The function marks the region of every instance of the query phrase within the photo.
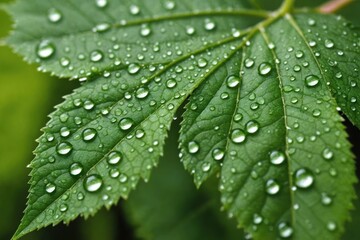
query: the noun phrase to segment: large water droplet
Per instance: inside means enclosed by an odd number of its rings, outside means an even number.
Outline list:
[[[292,228],[288,223],[283,222],[278,225],[278,227],[279,235],[283,238],[289,238],[291,237],[293,233],[293,229]]]
[[[134,122],[132,119],[128,118],[124,118],[120,120],[119,125],[120,129],[126,131],[124,130],[128,130],[133,126]]]
[[[269,195],[273,195],[277,194],[280,190],[280,186],[276,180],[272,179],[271,179],[266,182],[266,191]]]
[[[190,141],[188,144],[188,152],[192,154],[194,154],[198,152],[200,148],[199,144],[195,141]]]
[[[279,165],[283,163],[285,160],[285,154],[279,151],[272,151],[270,154],[270,162],[275,165]]]
[[[101,187],[103,183],[103,181],[100,175],[94,174],[89,176],[84,179],[84,188],[89,192],[94,192],[98,191]]]
[[[140,35],[144,37],[146,37],[150,35],[152,31],[150,27],[147,25],[145,24],[141,26]]]
[[[229,76],[226,81],[227,82],[227,86],[230,88],[234,88],[238,86],[240,84],[241,80],[238,76],[237,76],[231,75],[233,76]]]
[[[251,121],[249,121],[246,125],[246,131],[247,133],[252,134],[256,133],[258,131],[260,126],[259,127],[259,123],[253,120]]]
[[[82,136],[83,140],[88,142],[89,141],[95,140],[94,139],[97,135],[97,131],[93,128],[88,128],[86,129],[82,132]]]
[[[245,141],[246,137],[246,136],[243,130],[239,129],[234,129],[231,133],[231,140],[235,143],[243,143]]]
[[[211,164],[208,162],[204,162],[201,166],[202,171],[205,172],[209,172],[211,168]]]
[[[76,163],[71,164],[70,169],[70,174],[74,176],[75,176],[79,175],[82,171],[83,170],[83,166],[79,163],[75,162]]]
[[[59,22],[62,18],[62,14],[58,9],[52,8],[50,10],[49,8],[48,14],[48,18],[50,22],[55,23]]]
[[[46,183],[45,189],[47,193],[52,193],[56,190],[56,186],[52,183],[48,183],[47,185]]]
[[[140,9],[139,6],[135,5],[131,5],[129,9],[131,14],[134,15],[138,15],[140,13]]]
[[[295,179],[295,185],[300,188],[305,189],[310,187],[314,182],[314,176],[311,170],[310,170],[306,168],[301,168],[296,171],[294,175]]]
[[[334,43],[331,39],[326,39],[325,42],[325,47],[330,49],[333,48],[335,44]]]
[[[56,150],[59,155],[67,155],[71,153],[72,149],[73,149],[72,144],[71,144],[68,142],[63,142],[59,143],[56,147]]]
[[[258,71],[260,75],[265,76],[269,74],[272,70],[272,67],[270,63],[266,62],[262,63],[259,66]]]
[[[337,226],[335,222],[331,221],[327,223],[327,229],[332,232],[336,230]]]
[[[60,135],[65,138],[69,136],[70,136],[70,130],[66,127],[62,127],[60,130]]]
[[[55,53],[56,49],[54,44],[48,40],[42,40],[37,47],[36,52],[37,52],[37,56],[43,59],[47,59],[49,58]]]
[[[103,8],[107,6],[108,3],[107,0],[96,0],[96,4],[99,8]]]
[[[320,78],[318,76],[314,75],[310,75],[306,77],[305,80],[307,86],[310,87],[314,87],[319,84]]]
[[[210,19],[205,19],[205,29],[209,31],[213,30],[217,27],[216,26],[215,22]]]
[[[112,151],[114,152],[110,152],[107,158],[107,162],[112,165],[118,164],[121,160],[122,159],[122,155],[121,153],[117,151]]]
[[[167,80],[166,84],[167,88],[171,89],[175,87],[176,87],[177,83],[178,82],[174,79],[172,78],[168,80]]]
[[[199,58],[197,62],[198,66],[198,67],[202,68],[206,67],[208,63],[206,59],[204,58]]]
[[[245,67],[248,68],[249,68],[253,67],[255,63],[254,59],[250,58],[246,58],[244,64],[245,62]]]

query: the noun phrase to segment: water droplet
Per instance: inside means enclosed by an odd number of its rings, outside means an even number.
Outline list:
[[[130,64],[128,67],[128,70],[129,74],[133,74],[131,75],[138,73],[140,69],[140,65],[135,63],[132,63],[134,64]]]
[[[252,134],[256,133],[259,129],[259,123],[255,121],[251,120],[253,121],[249,121],[246,125],[246,132],[250,134]]]
[[[119,170],[117,169],[110,169],[109,174],[112,178],[117,178],[120,174]]]
[[[214,30],[216,27],[215,21],[214,23],[213,21],[209,19],[205,19],[205,29],[209,31]]]
[[[56,49],[54,44],[48,40],[42,40],[37,47],[36,52],[37,52],[37,56],[43,59],[47,59],[49,58],[55,53]]]
[[[56,150],[59,155],[66,155],[70,154],[73,148],[71,144],[68,142],[63,142],[59,143],[56,147]]]
[[[88,110],[92,110],[94,108],[95,104],[90,100],[86,100],[84,103],[84,109],[90,111]]]
[[[334,45],[335,45],[333,41],[329,39],[326,39],[325,42],[325,47],[330,49],[334,47]]]
[[[266,191],[269,195],[273,195],[277,194],[280,190],[280,186],[277,182],[276,180],[272,179],[271,179],[266,182]]]
[[[205,172],[209,172],[211,168],[211,164],[208,162],[204,162],[201,166],[202,171]]]
[[[225,152],[221,149],[217,148],[212,151],[212,155],[213,159],[219,161],[223,159],[225,155]]]
[[[98,62],[102,60],[103,58],[103,53],[99,50],[95,50],[91,52],[90,56],[90,60],[93,62]]]
[[[250,58],[246,58],[248,59],[245,59],[245,66],[246,68],[250,68],[254,66],[255,62],[254,59]]]
[[[146,37],[150,35],[152,31],[150,27],[146,24],[145,24],[141,26],[140,33],[141,36]]]
[[[77,199],[80,201],[84,199],[84,194],[80,192],[77,194]]]
[[[322,153],[322,156],[325,158],[323,159],[330,160],[333,158],[334,154],[332,150],[328,148],[325,148]]]
[[[66,67],[70,65],[70,59],[66,57],[62,57],[60,60],[60,64],[62,67]]]
[[[329,231],[335,231],[337,227],[336,223],[332,221],[330,221],[329,223],[328,221],[327,228]]]
[[[99,8],[103,8],[107,6],[108,3],[107,0],[96,0],[96,4]]]
[[[197,62],[198,66],[198,67],[202,68],[206,67],[208,63],[206,59],[204,58],[199,58]]]
[[[70,130],[66,127],[62,127],[60,130],[60,134],[62,137],[66,137],[65,138],[70,136]]]
[[[196,31],[194,27],[190,26],[187,26],[186,29],[186,33],[189,35],[193,35],[195,32]]]
[[[128,130],[133,126],[134,122],[132,119],[128,118],[124,118],[120,120],[119,125],[120,129],[126,131],[124,130]]]
[[[285,154],[279,151],[272,151],[270,154],[270,162],[275,165],[279,165],[283,163],[284,162],[286,158],[285,159]]]
[[[263,219],[262,216],[261,216],[258,214],[254,214],[253,217],[253,223],[257,225],[262,223]]]
[[[239,129],[234,129],[231,133],[231,140],[235,143],[243,143],[245,141],[246,137],[246,136],[243,130]]]
[[[296,58],[298,58],[299,59],[303,57],[304,56],[304,52],[300,50],[298,50],[298,52],[297,50],[295,54]]]
[[[282,238],[289,238],[291,237],[293,233],[293,229],[292,228],[288,223],[283,222],[278,225],[278,229],[279,233]]]
[[[119,178],[119,180],[122,184],[123,183],[127,182],[128,178],[127,175],[123,174],[121,174]]]
[[[314,87],[319,84],[320,78],[318,76],[314,75],[310,75],[306,77],[305,80],[307,86],[310,87]]]
[[[229,76],[226,81],[227,82],[227,86],[230,88],[234,88],[238,86],[240,84],[241,80],[239,77],[232,75],[233,76]]]
[[[166,85],[169,89],[171,89],[175,87],[176,87],[177,83],[175,79],[171,78],[172,79],[167,80]]]
[[[55,23],[59,22],[62,18],[62,13],[58,10],[54,8],[50,8],[52,9],[49,9],[48,14],[48,18],[50,22]]]
[[[56,190],[56,186],[54,184],[50,183],[48,183],[47,185],[46,183],[45,189],[47,193],[52,193]]]
[[[270,63],[266,62],[262,63],[259,66],[258,71],[260,75],[265,76],[269,74],[272,70],[272,67]]]
[[[169,10],[173,10],[174,9],[176,5],[174,1],[166,1],[164,5],[165,9]]]
[[[136,5],[131,5],[129,9],[131,14],[134,15],[138,15],[140,12],[140,8]]]
[[[198,143],[194,141],[190,141],[188,144],[188,151],[190,154],[194,154],[198,152],[200,148],[199,144]]]
[[[114,152],[110,152],[107,158],[107,162],[112,165],[116,165],[117,164],[121,161],[122,157],[123,157],[121,153],[117,151],[112,151]]]
[[[321,196],[321,201],[323,205],[327,206],[331,204],[332,203],[332,199],[328,194],[324,193],[322,193]]]
[[[88,142],[89,141],[95,140],[94,139],[97,135],[97,131],[95,129],[91,128],[89,128],[85,129],[82,133],[82,136],[83,140]]]
[[[59,211],[60,210],[62,212],[66,212],[68,208],[69,207],[65,204],[61,204],[60,207]]]
[[[300,188],[304,189],[308,188],[313,185],[314,181],[314,177],[312,171],[306,168],[301,168],[296,171],[294,175],[295,177],[294,181],[296,186]]]
[[[92,174],[84,179],[84,188],[89,192],[94,192],[98,191],[101,187],[103,183],[103,181],[100,175],[94,174]]]
[[[82,171],[83,170],[83,166],[79,163],[75,162],[76,163],[71,164],[70,169],[70,174],[74,176],[75,176],[79,175]]]
[[[139,99],[143,99],[147,97],[149,94],[149,89],[146,87],[142,87],[138,89],[137,89],[136,93],[136,97]]]

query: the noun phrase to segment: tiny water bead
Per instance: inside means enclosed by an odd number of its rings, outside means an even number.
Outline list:
[[[93,128],[89,128],[85,129],[82,133],[82,139],[87,142],[90,141],[94,140],[97,135],[97,131]]]
[[[209,172],[211,169],[211,164],[208,162],[204,162],[201,166],[201,170],[204,172]]]
[[[81,174],[82,170],[83,170],[83,166],[80,163],[76,162],[72,164],[71,163],[70,170],[70,174],[73,176],[79,176],[77,175]]]
[[[306,189],[313,185],[314,181],[314,176],[311,170],[310,170],[306,168],[301,168],[296,171],[294,175],[294,181],[296,186],[303,189]]]
[[[234,88],[238,86],[240,84],[241,80],[238,76],[237,76],[231,75],[233,76],[229,76],[226,81],[227,82],[227,86],[230,88]]]
[[[246,140],[246,136],[244,131],[240,129],[234,129],[231,133],[231,137],[230,137],[232,141],[232,142],[237,143],[237,144],[242,143]]]
[[[280,190],[280,186],[276,180],[272,179],[271,179],[266,182],[266,192],[270,195],[276,195]]]
[[[68,206],[65,204],[61,204],[59,210],[62,212],[66,212],[68,210]]]
[[[47,59],[54,55],[54,54],[56,50],[55,46],[51,41],[47,40],[44,40],[40,42],[36,49],[37,56],[42,59]]]
[[[278,229],[280,237],[285,238],[289,238],[291,237],[293,233],[293,229],[292,228],[288,223],[284,222],[283,222],[278,225]]]
[[[190,141],[188,144],[188,151],[190,154],[194,154],[198,152],[200,148],[199,144],[195,141]]]
[[[116,165],[117,164],[121,161],[122,157],[122,154],[120,152],[116,151],[111,151],[113,152],[110,152],[107,158],[107,162],[112,165]]]
[[[47,193],[52,193],[56,190],[56,186],[54,184],[50,183],[48,183],[47,185],[46,183],[45,190]]]
[[[124,118],[119,121],[119,125],[120,129],[125,131],[131,129],[134,123],[134,121],[132,119],[128,118]]]
[[[308,87],[313,87],[317,86],[320,80],[320,78],[318,76],[314,75],[310,75],[305,78],[305,82]]]
[[[103,55],[102,51],[99,50],[95,50],[91,52],[90,56],[90,60],[93,62],[98,62],[102,60],[103,59]]]
[[[250,134],[256,134],[254,133],[258,132],[260,126],[258,122],[253,120],[251,121],[249,121],[246,125],[246,132]]]
[[[70,154],[73,149],[73,147],[71,143],[67,142],[63,142],[59,143],[56,147],[56,152],[60,155],[66,155]]]
[[[332,232],[336,230],[337,226],[335,222],[331,221],[327,223],[327,229]]]
[[[325,42],[325,47],[330,49],[334,47],[335,46],[334,42],[330,39],[326,39]]]
[[[144,37],[146,37],[150,35],[152,31],[150,27],[146,24],[145,24],[141,26],[140,35]]]
[[[216,26],[215,22],[210,19],[205,19],[205,29],[209,31],[211,31],[215,29],[216,27]]]
[[[283,152],[277,151],[272,151],[270,154],[270,162],[275,165],[279,165],[283,163],[284,162],[286,158],[285,159],[285,154]]]
[[[258,71],[260,75],[265,76],[269,74],[270,74],[271,70],[272,72],[272,67],[270,63],[266,62],[262,63],[261,63],[258,68]]]
[[[94,192],[98,191],[101,187],[103,183],[103,181],[100,175],[97,174],[93,174],[88,176],[84,179],[84,188],[89,192]]]
[[[54,8],[50,8],[48,11],[48,18],[50,22],[55,23],[59,22],[62,18],[62,14],[59,10]]]
[[[217,148],[212,151],[212,155],[213,159],[219,161],[223,159],[225,155],[225,153],[222,149],[218,148]]]

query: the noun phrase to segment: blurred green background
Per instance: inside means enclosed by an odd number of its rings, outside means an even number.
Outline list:
[[[112,240],[117,239],[142,239],[146,236],[157,240],[236,239],[246,238],[233,221],[227,219],[226,214],[219,211],[220,207],[216,181],[211,181],[198,191],[195,188],[190,175],[186,173],[178,160],[177,140],[179,125],[179,119],[174,124],[167,144],[165,156],[160,162],[160,166],[155,170],[149,183],[142,183],[139,187],[130,197],[130,201],[126,202],[122,201],[109,211],[102,210],[94,217],[87,220],[79,219],[67,226],[62,225],[47,228],[24,237],[29,240],[60,239]],[[12,53],[10,49],[2,44],[11,29],[11,20],[7,14],[0,10],[0,148],[0,239],[10,239],[20,221],[26,202],[28,174],[30,170],[26,168],[33,157],[32,152],[36,145],[35,139],[39,137],[41,133],[39,129],[48,121],[47,115],[53,111],[53,106],[61,102],[61,97],[77,87],[78,83],[54,78],[36,71],[36,66],[24,63],[21,58]],[[347,230],[343,240],[360,240],[360,233],[358,225],[360,221],[360,211],[353,211],[353,221],[347,225]],[[360,20],[358,16],[360,9],[360,1],[356,1],[350,6],[340,12],[360,27]],[[360,152],[360,131],[347,123],[350,136],[359,164]],[[248,0],[249,6],[254,5],[264,6],[269,9],[274,9],[281,4],[281,0]],[[302,0],[298,2],[300,6],[316,6],[325,1],[313,0]],[[360,209],[360,201],[356,200],[355,205]],[[1,4],[10,1],[0,0]],[[358,193],[360,188],[358,184]]]

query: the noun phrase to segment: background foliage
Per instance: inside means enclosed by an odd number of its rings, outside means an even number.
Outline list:
[[[154,171],[148,184],[142,183],[137,190],[130,197],[130,201],[121,203],[110,211],[103,210],[87,221],[79,218],[68,227],[61,225],[28,235],[24,239],[62,239],[119,239],[142,239],[149,236],[153,239],[207,239],[237,239],[242,233],[235,229],[235,223],[227,219],[224,213],[219,213],[219,205],[216,187],[216,183],[209,182],[198,191],[194,187],[191,176],[186,173],[178,160],[177,141],[178,137],[179,121],[176,121],[170,134],[165,155],[160,161],[159,168]],[[25,204],[28,187],[27,183],[29,170],[24,167],[33,159],[32,151],[37,145],[34,140],[41,134],[39,130],[47,121],[46,115],[52,111],[52,106],[62,102],[61,97],[79,84],[75,82],[69,82],[52,78],[45,74],[37,73],[36,66],[30,66],[25,63],[8,48],[0,45],[0,176],[0,239],[9,239],[15,230],[22,215],[22,211]],[[360,221],[360,211],[353,212],[353,222],[348,224],[346,234],[343,239],[360,239],[360,232],[357,225]],[[358,164],[360,156],[360,131],[347,123]],[[357,1],[340,13],[360,26],[360,19],[356,16],[360,10],[360,3]],[[11,27],[11,22],[9,18],[4,12],[0,11],[0,39],[7,35]],[[248,0],[249,6],[254,5],[264,6],[269,9],[275,9],[280,5],[281,0],[268,1],[262,0]],[[298,2],[304,6],[315,6],[325,1],[303,0]],[[356,207],[360,209],[360,201],[356,200]],[[0,0],[1,4],[9,1]],[[358,193],[360,188],[358,184]]]

